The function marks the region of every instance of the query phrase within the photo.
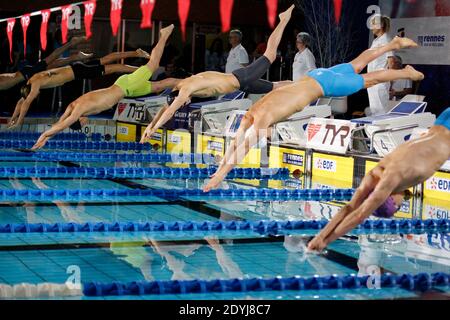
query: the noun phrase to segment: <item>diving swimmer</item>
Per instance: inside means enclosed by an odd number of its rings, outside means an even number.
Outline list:
[[[26,85],[21,88],[21,98],[18,102],[11,118],[8,123],[8,128],[14,128],[22,124],[31,104],[38,96],[41,89],[55,88],[61,86],[70,81],[77,80],[94,79],[106,75],[117,73],[131,73],[138,68],[121,64],[110,64],[116,61],[127,58],[149,58],[149,54],[141,49],[135,51],[112,53],[102,58],[93,60],[86,62],[77,62],[73,63],[68,66],[52,69],[40,72],[32,76],[28,81]]]
[[[308,245],[308,250],[320,251],[334,241],[362,223],[382,204],[401,194],[407,189],[423,182],[432,176],[450,157],[450,106],[439,116],[435,123],[426,134],[417,139],[409,141],[401,145],[379,162],[377,166],[366,175],[349,203],[336,214],[327,225]]]
[[[415,42],[407,38],[396,37],[385,46],[366,50],[350,63],[340,64],[328,69],[316,69],[311,71],[304,77],[290,85],[279,88],[269,93],[252,106],[245,115],[242,120],[234,141],[228,149],[216,173],[204,188],[205,193],[217,187],[233,167],[241,162],[254,144],[268,137],[271,126],[289,117],[294,113],[302,111],[306,106],[324,96],[331,97],[338,97],[347,96],[380,83],[402,79],[409,79],[415,81],[424,79],[424,75],[410,66],[400,70],[388,70],[378,71],[361,75],[359,74],[367,65],[372,60],[389,51],[417,47]]]
[[[171,25],[160,30],[160,38],[157,44],[153,49],[148,63],[135,71],[131,74],[119,77],[115,84],[108,88],[92,91],[80,97],[69,105],[59,121],[53,125],[50,129],[43,133],[31,150],[41,149],[51,137],[69,127],[83,117],[100,113],[111,108],[125,97],[135,97],[147,95],[154,92],[159,92],[169,88],[173,88],[180,80],[171,78],[156,82],[149,81],[153,73],[159,66],[166,42],[172,33],[175,26]]]
[[[295,7],[293,4],[289,9],[279,15],[280,21],[278,25],[272,33],[268,40],[266,52],[253,63],[246,67],[235,70],[232,74],[227,74],[211,71],[199,73],[181,81],[174,87],[172,96],[177,95],[171,104],[162,108],[149,125],[142,136],[141,143],[146,141],[162,126],[173,116],[175,112],[189,101],[191,96],[200,97],[212,97],[234,92],[239,89],[250,93],[261,94],[269,92],[275,89],[291,83],[291,81],[273,83],[260,79],[265,74],[277,57],[277,49],[282,37],[284,30],[291,18],[292,12]]]
[[[92,58],[92,54],[87,54],[80,52],[67,58],[59,58],[64,52],[81,43],[87,39],[84,37],[73,37],[71,40],[62,46],[56,49],[47,57],[34,65],[27,65],[23,67],[18,71],[14,73],[8,73],[0,74],[0,90],[7,90],[22,82],[30,79],[35,74],[48,69],[60,67],[76,61],[80,61]]]

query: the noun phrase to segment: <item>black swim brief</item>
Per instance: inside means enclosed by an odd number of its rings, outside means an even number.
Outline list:
[[[238,69],[232,72],[232,73],[238,80],[240,84],[240,90],[250,93],[255,93],[259,94],[262,93],[266,93],[272,90],[273,86],[261,82],[254,84],[256,81],[260,80],[263,75],[268,71],[271,65],[270,61],[267,57],[263,55],[255,61],[246,67]],[[252,90],[256,90],[258,92],[253,92]]]
[[[41,60],[41,61],[34,65],[27,65],[22,68],[22,69],[18,71],[22,74],[27,81],[35,74],[46,70],[48,66],[46,61],[45,60]]]
[[[75,78],[75,80],[94,79],[103,76],[105,73],[105,66],[100,64],[100,60],[95,60],[86,63],[82,62],[76,62],[70,65],[73,71]]]

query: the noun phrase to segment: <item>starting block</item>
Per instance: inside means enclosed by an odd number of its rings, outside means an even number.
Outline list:
[[[189,129],[194,129],[195,121],[197,121],[201,124],[200,131],[204,134],[223,137],[225,134],[225,130],[226,124],[231,113],[235,111],[246,111],[252,104],[252,100],[243,98],[245,97],[244,92],[238,91],[224,96],[218,100],[215,100],[191,104],[190,121]]]
[[[305,147],[307,142],[307,127],[310,119],[315,118],[327,118],[332,115],[331,106],[329,105],[319,105],[315,106],[309,106],[300,112],[295,114],[285,121],[277,123],[274,127],[276,132],[280,138],[279,143],[285,145],[293,145],[297,147]]]
[[[159,110],[167,103],[167,96],[170,92],[170,90],[166,90],[157,96],[151,96],[136,98],[126,98],[121,100],[117,105],[116,111],[113,120],[118,121],[130,123],[147,123],[151,122],[156,115]]]
[[[433,125],[436,119],[435,115],[429,112],[425,112],[427,102],[400,101],[389,113],[371,117],[353,119],[352,123],[356,125],[356,129],[352,130],[350,148],[353,153],[366,154],[370,154],[375,151],[380,157],[384,157],[395,149],[399,145],[410,139],[412,133],[415,128],[428,128]],[[363,137],[364,132],[367,137]],[[357,142],[363,142],[358,144]]]

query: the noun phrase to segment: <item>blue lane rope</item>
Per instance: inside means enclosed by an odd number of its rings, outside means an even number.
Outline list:
[[[17,158],[21,160],[42,161],[63,161],[86,162],[144,162],[159,163],[166,162],[190,164],[203,164],[201,163],[211,164],[215,164],[215,156],[208,154],[170,154],[158,153],[136,154],[128,153],[124,154],[116,153],[94,153],[58,152],[31,152],[27,153],[19,152],[0,152],[0,157]]]
[[[0,225],[0,233],[78,233],[119,232],[123,233],[134,232],[185,232],[198,231],[202,232],[217,231],[252,231],[264,234],[276,234],[282,231],[307,230],[320,230],[324,228],[329,220],[307,220],[285,221],[266,220],[252,221],[237,221],[186,221],[164,222],[115,222],[111,223],[103,222],[69,223],[13,223]],[[450,231],[450,219],[444,219],[414,220],[408,219],[385,219],[381,220],[367,220],[355,230],[360,232],[369,231],[386,231],[398,233],[407,232],[446,232]]]
[[[86,296],[129,296],[152,295],[175,294],[195,294],[235,292],[297,291],[314,290],[367,289],[367,283],[373,279],[368,276],[344,275],[346,276],[330,275],[332,276],[296,277],[285,278],[279,277],[267,279],[255,278],[250,279],[208,280],[184,280],[150,281],[117,282],[109,283],[87,282],[83,283],[83,294]],[[450,274],[442,273],[420,273],[415,275],[411,274],[394,275],[390,274],[384,274],[380,276],[380,288],[398,288],[413,291],[418,291],[425,292],[437,287],[448,287],[450,280]]]
[[[131,179],[143,179],[147,178],[158,179],[205,179],[214,174],[217,168],[210,167],[206,168],[168,168],[164,167],[144,168],[88,167],[0,167],[0,178],[7,178],[11,177],[18,178],[32,178],[36,177],[45,178],[78,178],[101,179],[124,178]],[[277,169],[273,168],[235,168],[227,174],[227,179],[267,179],[280,180],[289,178],[289,170],[286,168]]]
[[[150,151],[152,148],[151,144],[147,143],[143,144],[135,142],[117,142],[95,141],[91,141],[51,140],[45,145],[44,149],[58,150],[117,150],[140,151]],[[0,149],[14,149],[18,148],[25,149],[29,149],[33,147],[37,140],[0,140]]]
[[[157,197],[166,199],[193,198],[200,200],[229,201],[350,201],[354,193],[354,189],[286,189],[282,190],[270,189],[227,189],[229,190],[216,189],[206,193],[199,189],[99,189],[24,189],[20,190],[12,189],[4,189],[0,191],[0,201],[52,201],[97,200],[101,201],[108,200],[118,201],[117,197]]]
[[[86,140],[88,139],[94,141],[101,141],[103,136],[99,133],[92,133],[89,137],[83,133],[59,133],[51,138],[54,140]],[[41,133],[29,132],[0,132],[0,139],[5,140],[37,140],[41,135]]]

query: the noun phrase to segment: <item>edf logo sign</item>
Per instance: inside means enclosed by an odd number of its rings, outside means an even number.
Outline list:
[[[336,172],[336,166],[337,168],[336,162],[337,161],[318,158],[314,160],[315,168],[318,168],[316,169],[332,172]]]
[[[430,191],[431,190],[446,192],[450,193],[450,180],[448,179],[438,178],[434,177],[427,181],[427,187]]]

